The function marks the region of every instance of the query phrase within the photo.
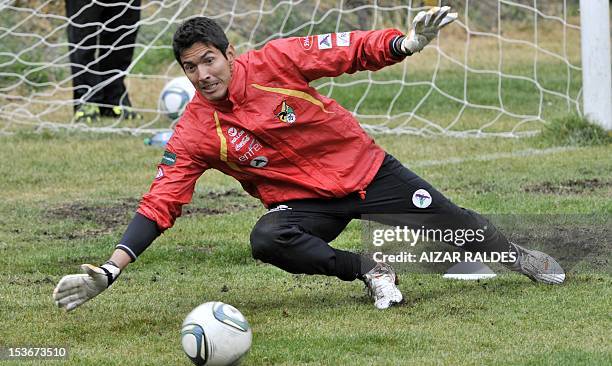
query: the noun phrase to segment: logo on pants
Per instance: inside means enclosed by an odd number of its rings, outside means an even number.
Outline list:
[[[419,189],[414,193],[412,197],[412,201],[415,206],[419,208],[425,208],[429,207],[432,201],[432,198],[428,191],[424,189]]]
[[[267,214],[279,211],[292,210],[292,208],[286,205],[281,204],[271,209],[270,209],[265,213]]]

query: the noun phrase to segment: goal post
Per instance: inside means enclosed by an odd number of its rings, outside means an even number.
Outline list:
[[[592,121],[600,125],[607,130],[612,130],[612,92],[610,30],[610,5],[608,0],[580,0],[581,44],[583,84],[583,105],[584,115]]]

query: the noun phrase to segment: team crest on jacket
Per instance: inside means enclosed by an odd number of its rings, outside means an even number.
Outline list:
[[[296,120],[296,115],[294,110],[290,105],[286,103],[286,100],[283,100],[281,104],[276,107],[274,111],[275,116],[279,118],[279,120],[285,123],[293,124]]]

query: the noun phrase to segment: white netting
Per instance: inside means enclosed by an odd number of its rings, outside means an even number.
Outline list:
[[[145,117],[141,120],[117,120],[106,118],[94,123],[77,123],[73,116],[72,78],[66,32],[71,19],[67,17],[63,1],[0,1],[0,133],[12,133],[23,129],[70,128],[99,131],[153,132],[171,126],[168,118],[159,112],[158,95],[167,81],[182,74],[172,55],[171,37],[178,24],[195,14],[216,18],[240,53],[258,47],[275,38],[364,29],[396,28],[407,30],[413,16],[428,5],[449,4],[459,13],[458,21],[446,28],[438,39],[421,53],[396,66],[377,72],[367,72],[316,81],[315,85],[321,93],[335,98],[355,114],[368,131],[390,133],[443,134],[462,136],[500,135],[517,136],[537,131],[543,122],[560,115],[580,111],[581,78],[580,61],[580,32],[577,0],[417,1],[320,0],[316,1],[226,0],[184,0],[142,1],[140,22],[123,28],[127,34],[139,28],[132,62],[125,72],[129,95],[135,110]],[[97,72],[105,77],[102,86],[120,75],[121,70]],[[97,58],[108,57],[113,45],[99,48]],[[97,22],[98,32],[110,28],[108,23]],[[106,6],[110,3],[96,0],[89,3]]]

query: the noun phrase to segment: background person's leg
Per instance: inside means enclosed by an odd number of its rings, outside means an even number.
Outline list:
[[[109,23],[105,26],[111,30],[105,30],[101,33],[100,38],[101,53],[103,56],[100,61],[100,70],[105,72],[104,79],[114,78],[114,80],[103,88],[104,104],[129,107],[131,104],[124,82],[125,76],[116,76],[126,71],[132,61],[137,35],[138,29],[137,25],[140,19],[140,0],[131,0],[126,7],[126,1],[111,2],[103,9],[103,18]],[[118,117],[123,116],[113,112],[112,107],[102,107],[101,111],[103,115]]]
[[[69,44],[69,57],[71,64],[71,70],[73,78],[73,97],[75,101],[75,110],[79,108],[80,104],[78,100],[89,93],[85,98],[87,103],[98,103],[102,102],[102,94],[99,92],[91,93],[91,89],[97,85],[102,79],[96,74],[90,71],[97,71],[99,65],[95,62],[98,38],[96,34],[99,26],[93,25],[83,26],[86,24],[100,22],[99,14],[101,10],[98,5],[94,4],[86,0],[71,0],[66,2],[66,15],[71,21],[68,26],[67,32]]]

